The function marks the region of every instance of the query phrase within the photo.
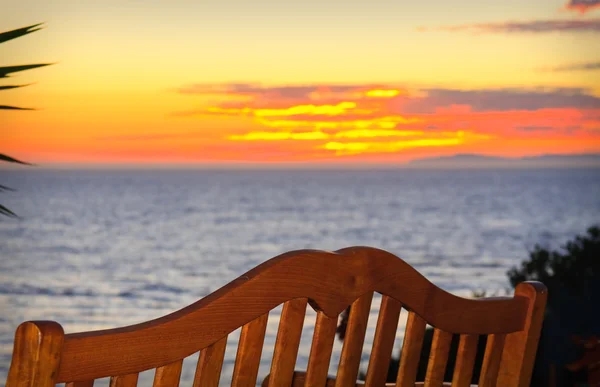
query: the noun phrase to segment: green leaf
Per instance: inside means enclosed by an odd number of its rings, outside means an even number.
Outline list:
[[[52,63],[43,63],[41,64],[20,65],[12,66],[6,66],[0,67],[0,78],[5,78],[9,76],[7,75],[15,72],[24,71],[30,69],[37,68],[45,66],[52,65]]]
[[[0,154],[0,161],[3,161],[16,163],[26,165],[34,165],[32,164],[18,160],[12,157],[8,156],[4,154]]]
[[[23,36],[28,34],[39,30],[44,27],[39,27],[44,23],[40,23],[31,26],[20,28],[6,32],[0,33],[0,43]]]
[[[6,216],[14,218],[18,218],[18,215],[17,215],[13,212],[4,206],[0,204],[0,214]]]
[[[40,30],[43,23],[39,23],[34,25],[0,33],[0,43],[2,43],[28,34]],[[50,65],[52,63],[45,63],[41,64],[35,64],[12,66],[6,66],[0,67],[0,78],[7,78],[9,74],[17,72],[42,67]],[[8,162],[26,165],[32,165],[4,154],[0,154],[0,161]],[[6,207],[0,204],[0,215],[15,218],[19,218],[16,214]],[[0,110],[35,110],[31,108],[24,108],[6,105],[0,105]],[[28,85],[0,85],[0,90],[7,90],[26,86]],[[7,191],[14,191],[14,189],[6,186],[0,185],[0,192]]]
[[[24,108],[12,106],[4,105],[0,105],[0,110],[36,110],[32,108]]]
[[[0,192],[7,191],[12,191],[12,192],[16,191],[16,190],[6,186],[2,185],[0,185]]]

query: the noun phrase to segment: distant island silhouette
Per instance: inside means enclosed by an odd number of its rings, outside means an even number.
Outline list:
[[[59,163],[37,163],[35,170],[70,169],[101,170],[138,170],[143,169],[168,170],[172,169],[227,170],[338,170],[346,169],[357,170],[378,169],[383,170],[410,169],[457,169],[538,169],[551,168],[555,169],[584,168],[600,168],[600,153],[582,154],[544,155],[513,158],[474,154],[458,154],[449,156],[429,157],[398,163],[349,162],[326,162],[266,163],[246,162],[242,161],[226,163],[221,162],[181,163],[158,162],[154,163],[83,163],[79,162]],[[0,170],[16,169],[11,163],[0,163]],[[25,169],[18,173],[26,173]]]
[[[594,153],[592,154],[541,155],[516,158],[512,158],[489,156],[474,154],[460,154],[449,156],[426,158],[419,159],[408,162],[405,166],[411,168],[447,168],[451,169],[460,168],[571,168],[582,167],[587,168],[600,167],[600,154]]]

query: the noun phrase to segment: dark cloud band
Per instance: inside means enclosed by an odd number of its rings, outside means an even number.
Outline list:
[[[588,63],[577,63],[569,64],[542,69],[542,71],[549,72],[561,72],[584,71],[591,71],[600,70],[600,62],[590,62]]]
[[[460,32],[485,33],[493,34],[494,33],[541,33],[564,32],[590,32],[595,33],[600,32],[600,19],[596,18],[595,19],[579,20],[537,20],[526,22],[483,23],[463,25],[435,27],[431,28],[427,27],[420,27],[418,31],[435,31]]]

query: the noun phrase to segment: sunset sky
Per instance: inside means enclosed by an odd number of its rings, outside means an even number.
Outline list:
[[[0,14],[0,32],[44,22],[42,30],[0,45],[0,66],[53,62],[52,66],[20,72],[0,80],[0,85],[33,84],[0,92],[0,105],[31,107],[38,111],[0,110],[0,152],[40,164],[190,163],[207,164],[248,163],[399,163],[418,158],[468,153],[513,157],[549,154],[600,153],[600,0],[428,0],[351,0],[255,1],[245,0],[151,1],[23,0],[13,3]]]

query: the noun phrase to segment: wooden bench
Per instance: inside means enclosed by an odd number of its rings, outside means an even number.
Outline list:
[[[265,262],[220,289],[189,306],[161,318],[128,327],[98,331],[65,334],[60,324],[50,321],[23,322],[16,331],[12,361],[6,387],[45,387],[66,381],[68,387],[91,387],[97,378],[111,377],[111,387],[136,386],[139,372],[155,368],[154,387],[178,386],[183,359],[200,351],[194,382],[194,387],[218,385],[228,334],[242,326],[232,380],[232,386],[253,386],[257,384],[257,375],[269,311],[279,305],[283,306],[270,372],[262,385],[275,386],[384,386],[395,339],[401,307],[409,311],[396,386],[415,386],[418,363],[427,323],[435,328],[424,386],[442,386],[445,371],[452,334],[461,334],[452,385],[457,387],[470,385],[478,338],[483,334],[488,336],[479,386],[529,386],[547,297],[546,288],[540,283],[528,282],[517,285],[514,296],[473,300],[455,296],[435,286],[404,261],[387,251],[366,247],[354,247],[332,252],[305,250],[286,253]],[[357,377],[373,292],[383,294],[365,381],[358,383]],[[307,369],[301,373],[295,365],[307,304],[317,311],[316,320]],[[327,376],[339,314],[351,305],[346,334],[335,378]]]

